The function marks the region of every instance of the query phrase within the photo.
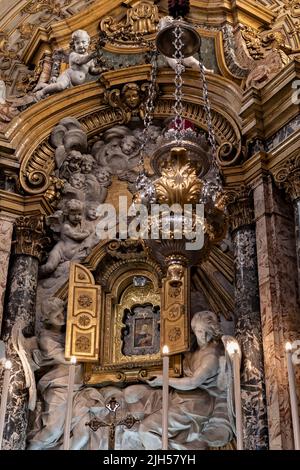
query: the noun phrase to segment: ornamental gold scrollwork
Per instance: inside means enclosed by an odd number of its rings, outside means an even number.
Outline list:
[[[45,232],[44,217],[36,215],[37,216],[32,216],[20,217],[16,219],[15,224],[16,240],[14,249],[16,254],[23,254],[35,257],[40,261],[45,250],[47,246],[50,242],[49,238],[45,236]]]
[[[125,84],[121,89],[115,88],[105,93],[105,101],[113,108],[121,109],[122,117],[121,123],[124,124],[129,123],[133,116],[139,116],[143,121],[145,110],[145,103],[147,99],[148,95],[149,83],[147,82],[140,84],[134,82]]]
[[[187,268],[183,268],[182,283],[180,287],[173,287],[171,282],[167,277],[163,281],[161,314],[161,348],[166,344],[169,348],[170,354],[177,354],[188,350],[190,337],[189,332],[189,305],[190,301],[189,292],[189,271]],[[174,289],[176,293],[174,297]]]
[[[228,210],[230,226],[232,231],[243,226],[250,225],[254,223],[254,213],[253,200],[251,194],[251,189],[244,185],[238,190],[234,190],[236,189],[226,191],[226,202]]]
[[[285,189],[286,192],[289,196],[292,201],[297,201],[300,197],[300,154],[287,160],[284,165],[280,167],[277,171],[274,172],[274,179],[278,186]]]
[[[188,162],[184,166],[177,166],[169,165],[162,170],[160,178],[154,182],[158,202],[162,204],[167,202],[170,206],[177,203],[185,204],[196,203],[199,199],[203,184],[197,176],[196,171]]]
[[[72,3],[72,0],[63,0],[63,3],[56,0],[43,0],[39,1],[37,0],[33,0],[28,2],[21,11],[23,15],[27,14],[31,15],[43,12],[43,14],[39,17],[39,21],[43,23],[49,20],[50,18],[55,17],[64,18],[68,16],[63,10],[64,7],[66,7]]]
[[[116,44],[134,47],[139,47],[147,45],[144,41],[153,39],[156,32],[159,20],[158,7],[148,0],[142,0],[129,7],[123,18],[114,18],[110,16],[103,18],[100,23],[100,31],[105,34],[108,40]]]
[[[83,362],[94,362],[98,360],[99,350],[100,315],[101,301],[101,287],[96,285],[91,272],[79,264],[72,263],[70,268],[68,300],[67,323],[65,355],[69,360],[74,355],[79,360]]]

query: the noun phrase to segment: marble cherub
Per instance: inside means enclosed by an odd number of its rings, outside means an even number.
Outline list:
[[[59,265],[60,263],[72,260],[79,251],[80,249],[80,243],[90,235],[90,231],[86,229],[82,222],[83,218],[84,205],[80,200],[72,199],[66,202],[64,211],[66,220],[61,224],[60,231],[60,239],[53,248],[50,253],[47,262],[39,268],[42,275],[47,275],[53,273]]]
[[[39,88],[42,86],[42,89],[35,89],[36,94],[35,95],[37,100],[40,100],[48,95],[53,94],[74,86],[83,84],[86,81],[88,74],[97,75],[104,70],[96,66],[94,59],[98,56],[98,52],[94,51],[88,54],[88,50],[90,43],[90,36],[85,30],[76,30],[72,35],[71,47],[73,50],[69,56],[69,68],[60,75],[55,83],[47,84],[40,84]]]
[[[63,433],[66,410],[66,404],[69,370],[70,362],[65,359],[65,336],[63,332],[63,328],[65,324],[65,319],[64,310],[65,306],[63,300],[56,297],[51,297],[46,299],[42,302],[41,309],[43,317],[44,325],[38,337],[38,343],[40,350],[40,366],[53,366],[40,379],[37,387],[44,401],[44,409],[40,416],[41,422],[36,428],[32,430],[28,448],[30,450],[40,450],[53,447],[57,444]],[[81,365],[76,366],[74,391],[79,389],[82,384]]]

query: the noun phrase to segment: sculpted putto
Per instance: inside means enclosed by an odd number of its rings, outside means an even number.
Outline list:
[[[64,334],[61,328],[65,325],[64,308],[64,302],[60,299],[56,297],[52,297],[43,301],[41,308],[44,322],[44,325],[38,338],[38,342],[41,353],[40,366],[52,366],[50,370],[44,374],[38,383],[38,389],[43,398],[44,404],[44,411],[41,416],[41,423],[38,429],[33,430],[28,449],[33,450],[50,448],[54,446],[60,438],[63,432],[65,416],[68,379],[70,362],[65,360],[64,349]],[[76,368],[75,385],[74,389],[78,389],[82,385],[81,372],[81,367],[79,364]]]
[[[87,238],[90,234],[89,230],[82,226],[82,222],[84,206],[82,202],[75,199],[70,199],[65,206],[65,214],[66,219],[62,224],[60,230],[60,239],[50,253],[47,262],[39,268],[42,275],[53,273],[60,263],[66,261],[70,261],[75,256],[79,249],[81,242]]]
[[[69,68],[60,75],[55,83],[47,84],[41,84],[33,91],[36,91],[36,98],[39,100],[48,95],[53,94],[74,86],[82,84],[86,81],[88,74],[96,75],[103,71],[96,67],[94,60],[98,54],[96,51],[89,53],[88,52],[90,41],[90,37],[86,31],[82,30],[76,30],[72,35],[72,39],[71,46],[74,50],[70,53],[69,60]],[[41,87],[43,89],[37,89]]]

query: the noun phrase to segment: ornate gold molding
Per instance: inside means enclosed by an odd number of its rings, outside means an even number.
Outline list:
[[[68,301],[67,323],[65,355],[68,360],[74,355],[80,362],[94,362],[98,360],[99,356],[100,320],[101,302],[101,296],[102,294],[100,286],[95,285],[94,279],[90,271],[82,265],[73,262],[70,267]]]
[[[190,282],[190,273],[188,268],[183,268],[183,271],[181,279],[182,283],[180,286],[173,286],[171,281],[167,278],[163,279],[161,316],[161,348],[166,345],[168,346],[170,354],[176,354],[187,351],[189,349],[190,341],[190,318],[189,314],[190,310],[190,294],[189,290]]]
[[[128,9],[123,12],[122,16],[118,15],[104,17],[100,22],[100,31],[104,34],[108,41],[107,50],[115,50],[116,48],[125,49],[124,53],[129,49],[135,48],[137,52],[148,46],[147,42],[154,40],[159,20],[159,14],[157,5],[148,0],[140,0],[142,1],[133,2]]]
[[[20,217],[16,219],[15,224],[16,239],[15,244],[14,250],[15,254],[23,255],[27,255],[38,258],[39,261],[41,261],[42,255],[44,250],[46,246],[50,241],[48,237],[45,237],[44,226],[44,217],[40,215],[30,216]]]
[[[102,132],[113,125],[128,121],[133,115],[143,115],[143,103],[148,83],[149,66],[137,66],[130,69],[130,81],[124,84],[124,70],[110,72],[103,74],[103,79],[106,85],[106,91],[96,81],[68,90],[34,105],[20,116],[17,127],[11,127],[8,133],[11,142],[17,149],[16,156],[21,160],[20,183],[25,192],[32,195],[44,193],[48,190],[55,167],[54,156],[54,151],[49,142],[49,136],[53,128],[61,118],[71,116],[76,117],[89,137]],[[226,166],[237,161],[240,155],[241,147],[241,135],[238,115],[240,96],[237,86],[224,79],[217,77],[209,77],[209,86],[219,91],[212,95],[212,122],[216,135],[217,141],[221,144],[218,155],[222,165]],[[184,110],[184,117],[188,119],[202,129],[207,130],[206,116],[202,101],[198,96],[201,91],[199,90],[198,75],[195,71],[188,71],[185,75],[184,93],[185,97]],[[173,84],[173,71],[164,70],[157,76],[161,94],[155,105],[154,118],[163,119],[173,115],[173,109],[174,103],[170,88]],[[21,142],[19,136],[23,134],[26,127],[26,138]],[[133,94],[125,104],[126,92]],[[43,121],[43,129],[38,131],[41,121]],[[105,97],[109,101],[109,105],[105,104]],[[233,102],[235,106],[228,106]],[[59,109],[59,114],[54,112]]]
[[[300,154],[287,160],[284,165],[279,168],[274,174],[274,179],[276,183],[277,183],[279,187],[283,187],[293,202],[300,199]]]
[[[243,186],[238,190],[228,190],[226,193],[226,197],[227,207],[229,215],[229,219],[231,231],[233,231],[244,226],[254,224],[254,212],[253,203],[251,195],[251,190],[245,186]]]

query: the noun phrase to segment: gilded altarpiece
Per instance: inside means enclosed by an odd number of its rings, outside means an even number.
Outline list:
[[[146,262],[144,268],[131,269],[120,274],[116,271],[115,278],[108,292],[100,286],[95,283],[92,273],[84,266],[74,263],[71,268],[69,280],[66,346],[66,357],[76,356],[78,361],[85,363],[85,372],[84,377],[85,383],[96,385],[112,383],[118,383],[122,384],[148,380],[162,371],[161,344],[165,338],[172,338],[174,331],[182,328],[182,320],[186,324],[186,328],[182,329],[185,341],[177,340],[170,343],[170,376],[180,376],[182,372],[182,359],[179,353],[187,348],[188,326],[188,316],[185,311],[185,291],[187,287],[187,280],[181,293],[181,289],[177,288],[173,298],[173,292],[165,291],[156,273],[150,270]],[[179,309],[179,315],[164,318],[166,306],[169,306],[166,314],[170,316],[169,310]],[[168,281],[163,280],[163,286],[168,285]]]

